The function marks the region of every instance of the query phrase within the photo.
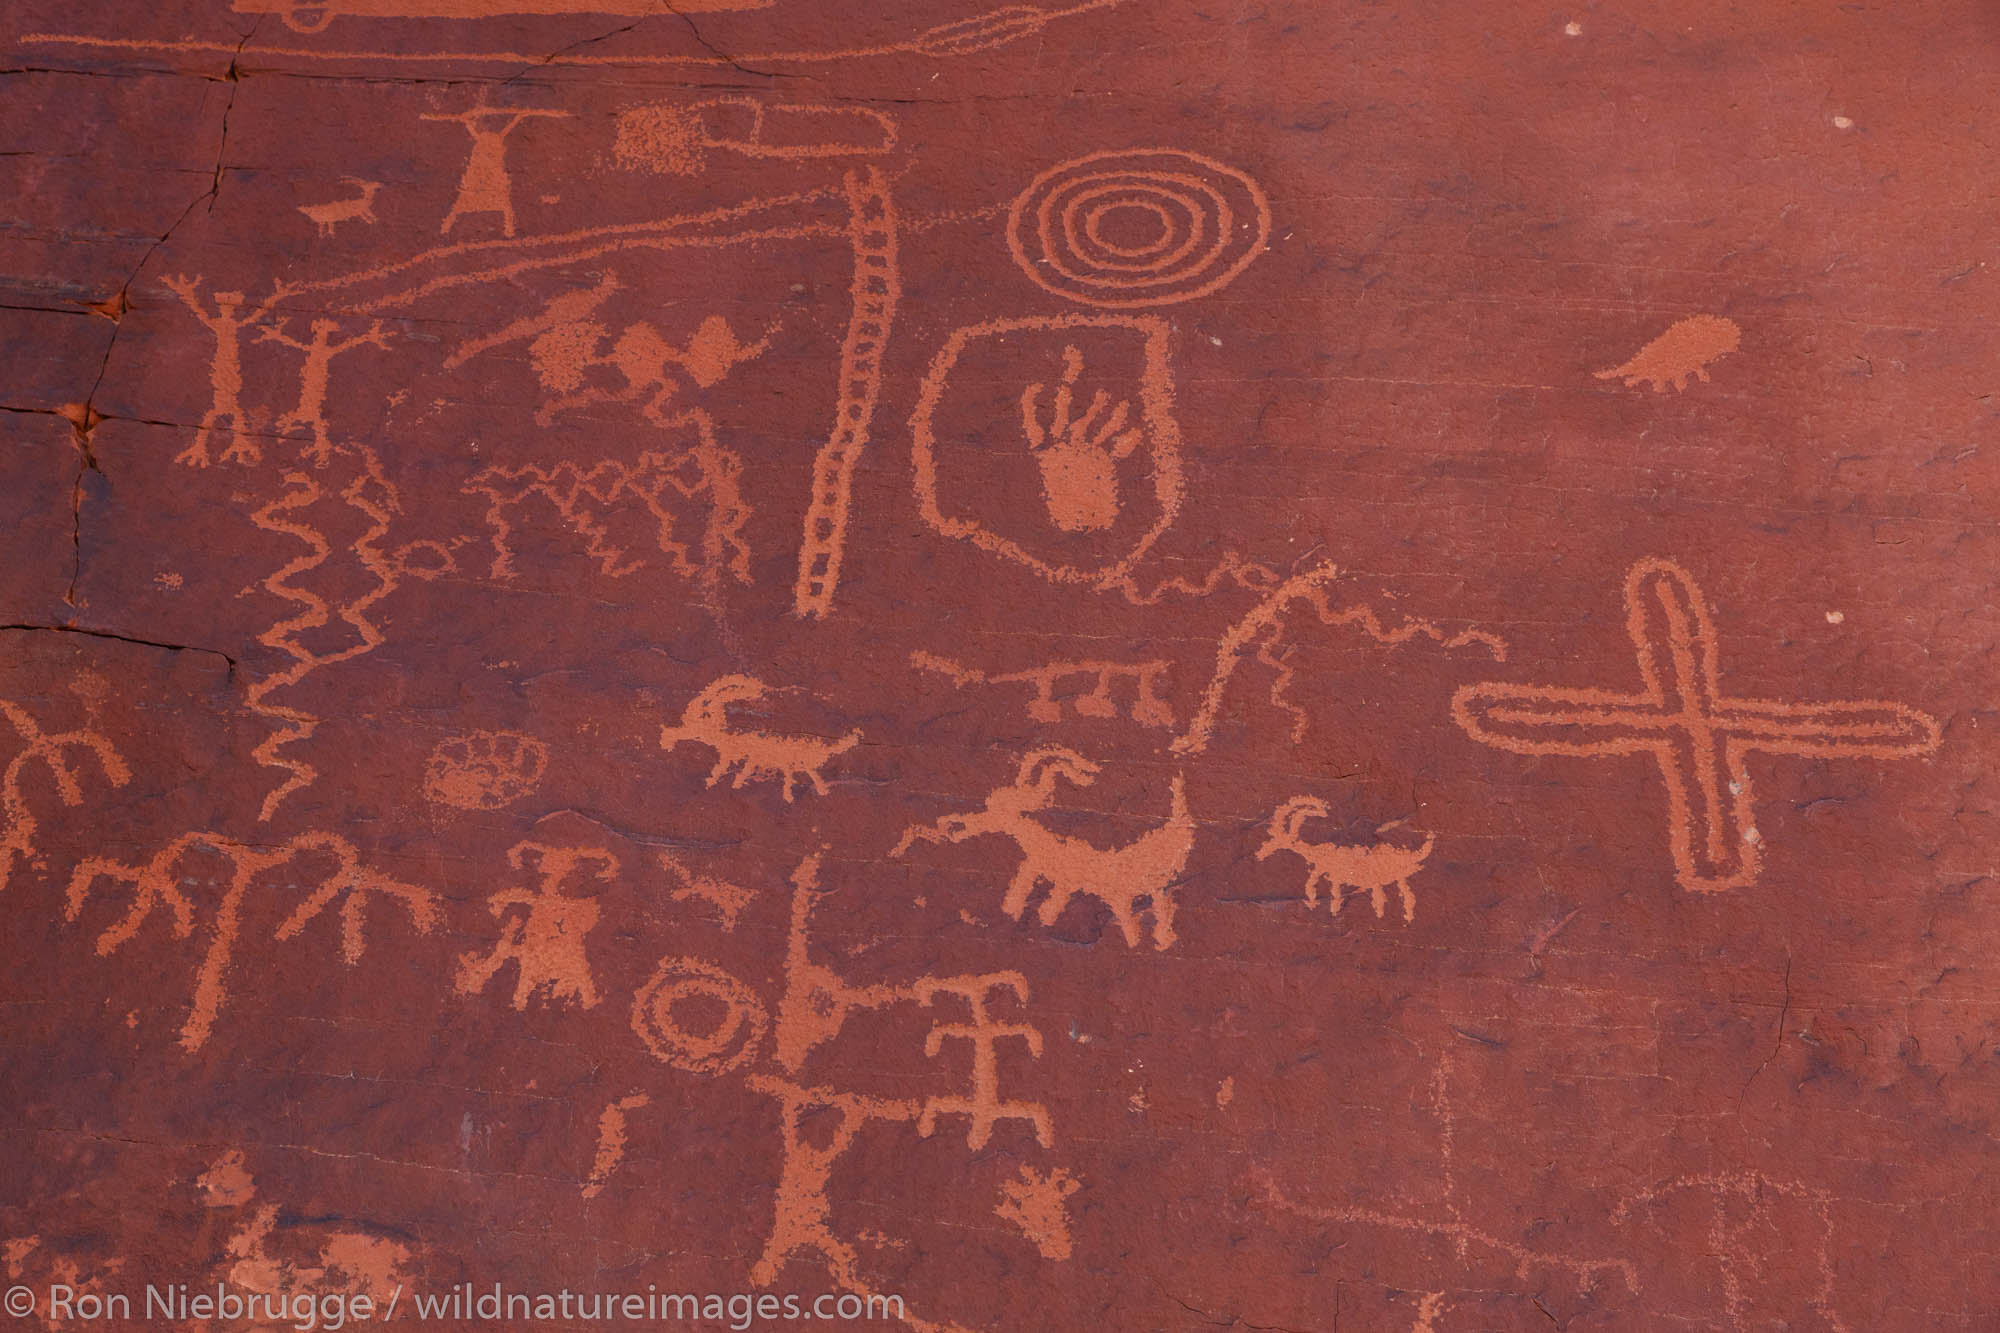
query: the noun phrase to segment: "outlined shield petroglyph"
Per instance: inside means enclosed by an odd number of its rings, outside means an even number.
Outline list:
[[[1053,582],[1105,586],[1125,577],[1175,521],[1184,491],[1180,435],[1174,415],[1166,322],[1156,316],[1080,314],[990,321],[961,328],[948,339],[928,370],[912,420],[914,483],[921,514],[934,529],[1029,568]]]

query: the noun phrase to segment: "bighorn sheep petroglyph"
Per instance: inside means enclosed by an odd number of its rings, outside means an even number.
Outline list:
[[[1387,888],[1393,885],[1399,889],[1405,922],[1413,921],[1415,898],[1408,879],[1423,865],[1434,846],[1435,836],[1429,836],[1421,846],[1413,849],[1387,844],[1360,846],[1305,841],[1300,831],[1306,819],[1328,817],[1328,806],[1316,798],[1300,796],[1284,803],[1271,815],[1266,842],[1256,855],[1261,861],[1280,851],[1291,851],[1306,862],[1310,872],[1305,887],[1305,902],[1316,906],[1322,884],[1327,888],[1331,913],[1338,914],[1347,889],[1369,892],[1376,917],[1384,915]]]
[[[1032,816],[1054,806],[1059,776],[1080,788],[1094,783],[1100,767],[1061,746],[1034,749],[1023,758],[1013,783],[994,789],[980,810],[947,815],[932,825],[911,827],[891,854],[900,856],[916,840],[954,843],[989,834],[1011,838],[1023,856],[1001,906],[1012,919],[1019,920],[1038,886],[1049,885],[1038,914],[1042,925],[1052,925],[1076,896],[1094,897],[1109,909],[1129,946],[1137,948],[1141,937],[1138,915],[1143,907],[1150,910],[1154,948],[1165,949],[1174,942],[1172,885],[1183,870],[1194,842],[1194,824],[1189,814],[1182,775],[1172,778],[1169,820],[1119,848],[1104,849],[1082,839],[1054,833]]]

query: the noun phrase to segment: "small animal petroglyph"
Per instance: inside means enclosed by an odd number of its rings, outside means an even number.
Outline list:
[[[1023,1164],[1017,1177],[1002,1183],[1002,1200],[994,1210],[996,1215],[1016,1225],[1047,1259],[1061,1261],[1071,1257],[1072,1249],[1066,1200],[1082,1187],[1067,1169],[1055,1168],[1045,1173]]]
[[[351,177],[342,177],[343,181],[361,191],[357,196],[318,204],[300,205],[297,210],[315,223],[321,236],[331,236],[339,223],[350,221],[376,222],[372,206],[374,198],[382,187],[380,182]]]
[[[1708,382],[1707,367],[1740,347],[1741,328],[1731,319],[1710,315],[1697,315],[1677,321],[1622,365],[1595,373],[1598,379],[1621,378],[1627,387],[1636,387],[1642,382],[1650,382],[1654,392],[1663,392],[1669,383],[1677,391],[1683,390],[1689,377]]]
[[[1295,854],[1306,862],[1310,872],[1305,887],[1305,900],[1309,907],[1317,904],[1322,885],[1328,893],[1330,912],[1337,915],[1347,890],[1368,891],[1376,918],[1384,916],[1387,890],[1392,885],[1399,890],[1405,923],[1413,921],[1415,898],[1408,879],[1419,870],[1434,847],[1435,835],[1429,836],[1419,848],[1406,848],[1388,844],[1361,846],[1306,841],[1301,832],[1306,819],[1328,817],[1329,811],[1323,800],[1302,796],[1283,803],[1270,818],[1267,840],[1256,855],[1260,861],[1284,850]]]
[[[1129,947],[1137,947],[1142,936],[1137,916],[1143,906],[1151,912],[1154,948],[1164,950],[1174,942],[1172,884],[1180,875],[1194,844],[1194,824],[1188,810],[1182,775],[1173,776],[1169,820],[1122,847],[1103,849],[1085,840],[1054,833],[1032,816],[1054,806],[1058,776],[1081,788],[1095,782],[1100,767],[1061,746],[1033,750],[1023,758],[1014,782],[993,790],[982,809],[944,816],[933,825],[911,827],[891,854],[900,856],[915,840],[955,843],[990,834],[1014,840],[1023,858],[1002,903],[1004,912],[1019,921],[1037,887],[1046,882],[1050,890],[1039,911],[1040,923],[1052,926],[1075,896],[1094,897],[1109,909]]]
[[[705,783],[710,787],[733,771],[732,788],[741,789],[746,782],[765,777],[782,780],[784,800],[792,803],[795,784],[803,778],[821,796],[828,792],[821,772],[831,760],[857,745],[862,736],[858,729],[836,739],[733,728],[726,713],[730,705],[763,698],[769,690],[761,681],[747,675],[726,675],[709,684],[688,705],[679,726],[662,727],[660,745],[669,751],[686,742],[703,743],[716,751],[717,761]]]

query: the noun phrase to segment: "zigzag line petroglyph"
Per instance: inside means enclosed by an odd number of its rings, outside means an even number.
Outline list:
[[[622,577],[645,567],[646,562],[611,544],[606,512],[620,505],[635,505],[647,511],[658,524],[655,545],[673,573],[694,579],[706,605],[716,606],[725,574],[746,585],[750,581],[749,552],[741,533],[750,513],[740,490],[741,463],[734,454],[715,444],[706,417],[690,412],[672,421],[696,426],[700,442],[676,455],[647,450],[631,462],[608,457],[588,466],[566,460],[550,466],[495,467],[482,470],[466,481],[465,490],[485,496],[493,551],[491,577],[509,580],[517,575],[508,511],[536,498],[546,501],[571,529],[586,538],[586,551],[606,577]],[[698,553],[674,536],[677,515],[666,503],[670,492],[686,500],[705,499],[707,510]]]
[[[1412,619],[1391,630],[1371,607],[1355,606],[1335,610],[1325,599],[1324,586],[1337,577],[1337,569],[1328,562],[1282,581],[1222,636],[1219,643],[1215,670],[1187,730],[1171,747],[1178,754],[1200,755],[1210,742],[1230,680],[1252,645],[1259,645],[1259,657],[1279,673],[1272,692],[1272,702],[1294,716],[1293,740],[1302,739],[1305,723],[1304,713],[1286,700],[1285,691],[1294,675],[1283,661],[1273,655],[1276,637],[1283,632],[1283,616],[1293,602],[1306,601],[1324,625],[1353,625],[1385,647],[1396,647],[1422,636],[1449,650],[1481,644],[1497,662],[1506,660],[1506,641],[1486,631],[1468,630],[1449,635],[1431,621]]]
[[[285,747],[311,738],[322,719],[304,709],[266,702],[273,692],[295,685],[316,670],[370,653],[384,641],[383,633],[368,616],[375,604],[398,586],[405,571],[428,577],[428,572],[401,565],[377,546],[400,504],[396,488],[385,479],[374,453],[356,445],[337,451],[360,460],[360,473],[337,492],[340,501],[369,519],[370,527],[347,548],[375,581],[370,591],[337,607],[289,581],[324,564],[333,552],[330,542],[316,527],[286,517],[323,499],[327,491],[309,475],[295,471],[284,476],[290,491],[254,512],[251,521],[264,530],[297,539],[308,549],[263,581],[262,588],[300,608],[294,615],[279,620],[258,636],[258,642],[282,652],[293,661],[288,668],[257,680],[247,691],[245,703],[249,710],[274,721],[276,729],[251,752],[260,765],[285,770],[290,776],[263,799],[258,819],[268,821],[286,798],[316,781],[318,769],[304,760],[279,754]],[[327,626],[335,615],[352,627],[359,641],[332,653],[318,653],[301,642],[300,635]]]

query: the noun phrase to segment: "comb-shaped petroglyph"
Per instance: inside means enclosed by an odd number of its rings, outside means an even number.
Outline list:
[[[1385,913],[1387,889],[1398,889],[1405,923],[1413,921],[1416,901],[1409,879],[1420,870],[1436,843],[1434,834],[1415,848],[1386,843],[1363,846],[1314,841],[1304,837],[1303,826],[1308,819],[1329,817],[1328,806],[1316,797],[1302,796],[1285,802],[1275,810],[1267,826],[1267,838],[1256,854],[1259,861],[1281,852],[1293,853],[1306,863],[1308,874],[1304,895],[1308,907],[1316,905],[1323,888],[1328,896],[1330,912],[1337,915],[1348,890],[1369,893],[1375,916],[1380,919]]]
[[[518,968],[512,1006],[522,1011],[530,998],[540,994],[550,1003],[592,1008],[599,1002],[586,950],[586,938],[599,919],[601,908],[597,901],[565,892],[567,883],[615,883],[621,866],[618,858],[603,848],[555,845],[524,840],[510,848],[506,859],[515,870],[532,873],[538,881],[533,889],[510,885],[487,899],[492,913],[503,920],[502,937],[484,957],[470,951],[460,956],[454,987],[462,995],[478,994],[508,962]]]
[[[1758,878],[1764,848],[1754,820],[1754,795],[1746,760],[1754,754],[1818,758],[1906,758],[1931,754],[1942,741],[1937,720],[1903,704],[1879,701],[1801,703],[1727,696],[1720,687],[1717,630],[1706,598],[1685,568],[1664,559],[1650,558],[1635,563],[1624,582],[1626,631],[1638,660],[1640,688],[1637,692],[1492,682],[1461,687],[1452,698],[1452,717],[1471,739],[1517,754],[1610,758],[1644,754],[1656,762],[1667,790],[1669,848],[1679,884],[1690,891],[1709,892],[1748,886]]]
[[[762,681],[748,675],[726,675],[711,682],[688,703],[679,724],[661,728],[660,745],[669,751],[685,743],[703,744],[716,752],[716,762],[705,782],[709,787],[733,773],[732,788],[741,789],[746,783],[763,777],[780,781],[785,802],[792,803],[796,784],[803,781],[821,796],[829,792],[822,772],[832,761],[858,744],[862,736],[858,728],[836,738],[780,733],[737,727],[728,716],[730,706],[764,698],[770,690]]]
[[[226,1000],[232,955],[241,932],[243,902],[252,885],[268,872],[302,858],[318,856],[332,859],[332,869],[312,882],[312,891],[274,931],[274,940],[291,940],[339,898],[343,961],[352,966],[363,956],[366,902],[371,895],[399,904],[419,933],[427,933],[439,923],[439,908],[434,894],[366,867],[351,842],[330,833],[303,833],[277,844],[249,844],[208,832],[192,832],[175,837],[144,863],[129,864],[102,857],[85,858],[73,872],[66,898],[66,918],[76,921],[98,879],[129,884],[134,897],[125,915],[98,934],[96,953],[107,957],[134,938],[155,909],[166,911],[173,936],[186,941],[195,933],[196,906],[183,887],[222,884],[195,982],[190,1012],[181,1029],[180,1046],[190,1053],[205,1043]],[[220,857],[228,866],[226,881],[190,875],[188,858],[200,852]]]
[[[1676,391],[1684,390],[1690,376],[1705,383],[1709,380],[1708,367],[1740,347],[1741,327],[1728,318],[1701,314],[1679,320],[1621,365],[1594,373],[1597,379],[1621,379],[1628,388],[1649,382],[1654,392],[1663,392],[1670,383]]]
[[[1008,917],[1020,921],[1038,887],[1049,886],[1038,912],[1042,925],[1052,925],[1076,897],[1093,897],[1109,910],[1128,946],[1138,948],[1142,937],[1141,913],[1149,914],[1153,947],[1163,951],[1175,942],[1173,886],[1184,869],[1194,843],[1195,827],[1187,806],[1183,775],[1176,773],[1171,780],[1168,820],[1125,845],[1105,850],[1081,838],[1055,833],[1033,816],[1056,806],[1058,778],[1082,788],[1096,782],[1100,766],[1063,747],[1053,745],[1029,752],[1020,763],[1014,780],[992,790],[981,809],[946,815],[930,825],[911,826],[891,854],[902,856],[916,841],[957,843],[973,837],[998,836],[1014,841],[1022,859],[1001,904]]]
[[[1164,659],[1132,663],[1092,660],[1056,661],[1017,671],[988,673],[918,649],[910,655],[911,666],[943,676],[960,688],[981,685],[1029,684],[1034,692],[1025,707],[1028,718],[1042,722],[1063,721],[1065,703],[1079,716],[1101,719],[1116,718],[1120,713],[1112,692],[1115,682],[1130,680],[1134,693],[1127,712],[1132,721],[1148,726],[1171,728],[1175,721],[1170,703],[1158,692],[1171,663]],[[1087,692],[1058,698],[1056,692],[1064,681],[1080,677],[1095,682]]]
[[[74,809],[84,802],[84,789],[71,756],[94,758],[105,779],[114,787],[124,787],[131,779],[131,770],[111,741],[96,732],[82,729],[54,733],[44,730],[28,712],[12,701],[0,699],[0,710],[23,746],[13,755],[0,779],[0,890],[8,886],[18,866],[35,862],[39,824],[28,802],[24,783],[30,766],[37,763],[45,769],[61,802]]]

